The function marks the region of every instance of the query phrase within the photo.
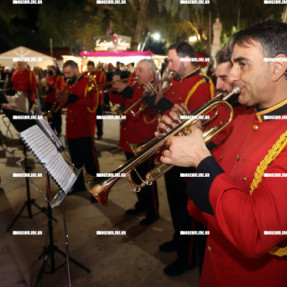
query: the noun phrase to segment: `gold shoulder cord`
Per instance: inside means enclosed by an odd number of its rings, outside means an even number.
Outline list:
[[[254,176],[253,180],[250,187],[250,195],[252,195],[253,191],[257,188],[263,177],[265,171],[273,160],[278,156],[287,144],[287,131],[285,131],[276,142],[268,152],[268,153],[260,163],[257,167]],[[280,257],[285,256],[287,255],[287,247],[281,247],[283,248],[275,247],[268,252],[272,255]]]

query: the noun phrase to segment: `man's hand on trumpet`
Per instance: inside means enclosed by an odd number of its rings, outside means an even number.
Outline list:
[[[162,163],[170,164],[183,167],[197,167],[200,162],[205,158],[211,155],[205,144],[201,127],[201,123],[199,121],[190,128],[191,134],[186,136],[175,136],[169,139],[166,143],[166,150],[164,150],[160,159]],[[169,116],[165,115],[162,117],[158,127],[158,130],[163,132],[156,132],[155,134],[158,138],[168,133],[174,128],[179,125],[179,113],[186,113],[185,106],[181,105],[175,105],[172,111]]]
[[[169,115],[170,116],[165,115],[161,117],[160,123],[159,123],[157,131],[155,132],[155,136],[159,138],[161,138],[164,136],[176,127],[181,123],[180,115],[185,115],[189,112],[187,107],[186,105],[182,103],[183,104],[175,104],[172,109],[172,110]]]
[[[68,102],[69,98],[69,91],[67,90],[63,90],[65,91],[57,91],[56,94],[56,98],[55,102],[57,107],[56,110],[59,110],[61,108]]]
[[[113,78],[112,89],[118,92],[119,93],[121,93],[128,85],[127,83],[120,81],[121,79],[119,75],[114,75]]]

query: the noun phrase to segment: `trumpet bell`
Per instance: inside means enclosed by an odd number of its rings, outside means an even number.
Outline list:
[[[103,177],[99,177],[93,176],[89,174],[85,174],[84,176],[84,180],[86,187],[99,202],[104,205],[108,205],[108,196],[109,192],[114,184],[119,180],[119,178]]]

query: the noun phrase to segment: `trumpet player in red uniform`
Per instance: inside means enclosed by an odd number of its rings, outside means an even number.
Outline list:
[[[95,65],[93,61],[88,61],[87,66],[88,71],[84,72],[84,76],[88,77],[92,80],[94,84],[102,84],[106,82],[106,76],[105,72],[95,68]],[[102,89],[96,89],[95,92],[99,98],[99,102],[98,107],[96,113],[97,115],[101,115],[103,114],[104,96],[104,90]],[[96,119],[96,125],[97,129],[96,130],[98,139],[101,139],[103,134],[103,120],[101,119]]]
[[[172,108],[174,104],[185,103],[190,111],[199,107],[209,100],[214,96],[215,92],[214,86],[212,82],[206,75],[202,73],[196,62],[196,55],[192,46],[185,42],[178,42],[170,47],[167,60],[168,64],[167,68],[173,73],[173,77],[170,88],[164,94],[158,93],[154,98],[155,107],[163,114],[168,114]],[[174,230],[174,232],[172,240],[165,242],[159,247],[162,252],[170,252],[177,251],[177,259],[164,268],[165,275],[174,276],[179,275],[196,266],[196,259],[195,236],[185,235],[181,235],[181,231],[189,230],[198,224],[189,215],[187,209],[187,203],[188,199],[184,192],[188,181],[180,177],[180,173],[189,173],[191,169],[186,169],[179,167],[175,167],[165,174],[165,182],[167,194]]]
[[[57,75],[56,67],[54,66],[48,66],[48,77],[46,77],[47,83],[47,87],[43,88],[47,94],[44,98],[45,108],[46,112],[50,111],[56,99],[56,92],[58,92],[62,90],[64,86],[64,80],[62,76],[61,75]],[[58,111],[52,114],[52,119],[48,117],[48,120],[51,126],[51,128],[56,130],[57,131],[57,135],[60,136],[61,135],[62,125],[62,120],[61,109],[56,110]]]
[[[63,91],[58,93],[56,100],[60,108],[64,105],[67,105],[66,128],[66,134],[68,146],[72,161],[77,169],[85,167],[87,173],[95,177],[99,170],[99,165],[97,160],[94,140],[96,112],[99,101],[98,96],[89,91],[89,79],[79,72],[77,63],[71,60],[68,61],[63,64],[63,72],[66,80],[68,81],[66,86]],[[81,175],[73,187],[73,191],[79,191],[86,190],[82,174]]]
[[[153,112],[147,108],[134,117],[131,113],[127,113],[126,120],[121,121],[120,140],[119,145],[125,153],[127,160],[133,157],[134,155],[129,144],[140,144],[153,137],[155,131],[158,123],[158,118],[159,114],[157,112]],[[153,60],[145,60],[138,61],[135,74],[137,78],[136,83],[130,86],[126,83],[115,81],[112,87],[119,93],[110,93],[110,100],[115,103],[123,104],[125,109],[132,104],[146,93],[144,86],[155,80],[156,74],[156,68]],[[145,212],[145,218],[140,223],[141,225],[146,226],[151,224],[159,218],[158,211],[158,194],[156,181],[151,185],[146,186],[136,193],[138,200],[135,206],[135,208],[127,210],[127,215],[136,215]],[[145,178],[145,174],[154,167],[154,158],[151,158],[138,166],[137,170],[142,178]],[[138,181],[138,177],[134,174],[132,175],[136,182]],[[120,80],[120,76],[115,75],[114,80]],[[134,108],[137,110],[139,106]]]
[[[286,77],[287,65],[287,24],[269,20],[252,26],[236,33],[233,37],[232,66],[227,78],[240,88],[239,102],[252,107],[253,112],[240,114],[234,120],[230,135],[212,156],[205,145],[200,127],[195,126],[191,127],[191,135],[184,137],[174,137],[168,143],[169,149],[163,153],[162,162],[175,165],[196,167],[196,173],[209,174],[209,177],[192,179],[185,190],[189,200],[189,213],[206,224],[210,233],[208,237],[200,285],[202,287],[212,286],[216,287],[243,286],[279,287],[287,285],[286,271],[287,267],[287,216],[286,212],[287,196],[286,188],[287,182],[287,130],[286,126],[287,110],[287,81]],[[160,125],[160,130],[171,123],[171,118],[164,116]],[[177,114],[171,113],[172,120],[176,118]]]

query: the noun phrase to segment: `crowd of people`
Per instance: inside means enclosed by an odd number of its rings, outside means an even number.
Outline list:
[[[95,117],[104,113],[110,102],[121,105],[125,110],[137,101],[139,113],[126,112],[126,119],[121,121],[119,145],[128,160],[134,157],[133,145],[143,144],[155,135],[160,141],[182,122],[180,116],[199,108],[215,97],[217,93],[227,96],[236,86],[241,90],[229,101],[233,106],[233,120],[226,130],[213,138],[207,144],[205,132],[207,128],[221,125],[229,116],[224,107],[217,107],[218,116],[213,118],[211,110],[206,114],[212,118],[207,122],[198,121],[188,128],[189,134],[184,130],[177,136],[171,137],[164,142],[164,149],[157,158],[151,156],[140,163],[130,177],[139,185],[157,161],[174,166],[165,173],[164,179],[174,232],[173,238],[159,246],[160,252],[176,252],[177,259],[164,268],[164,273],[169,276],[179,275],[197,266],[202,270],[200,286],[269,286],[279,287],[287,285],[285,273],[287,269],[287,219],[286,210],[287,130],[285,125],[287,110],[287,24],[269,20],[252,26],[238,32],[231,38],[228,44],[217,53],[213,81],[203,73],[194,60],[196,56],[193,47],[185,42],[179,42],[169,47],[165,69],[173,74],[166,88],[162,89],[158,79],[158,72],[153,60],[144,59],[127,67],[118,62],[115,68],[110,64],[97,66],[89,61],[86,73],[80,73],[78,65],[70,60],[63,64],[63,77],[55,66],[48,66],[43,100],[46,111],[50,111],[57,106],[50,121],[52,128],[61,135],[61,107],[67,107],[66,126],[66,136],[71,159],[77,168],[85,167],[87,173],[95,177],[100,170],[96,154],[94,136],[103,137],[102,124]],[[134,207],[125,212],[130,217],[144,212],[145,218],[139,224],[149,226],[159,219],[158,187],[155,181],[144,185],[137,193],[137,201]],[[38,71],[37,76],[29,70],[25,63],[18,63],[17,69],[12,75],[7,94],[11,95],[19,90],[29,101],[29,111],[33,108],[37,83],[44,74]],[[84,180],[81,176],[72,189],[72,193],[85,189]],[[108,92],[100,84],[113,81]],[[282,174],[277,177],[265,174]],[[134,80],[120,81],[129,77]]]

